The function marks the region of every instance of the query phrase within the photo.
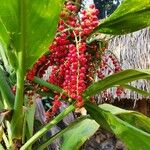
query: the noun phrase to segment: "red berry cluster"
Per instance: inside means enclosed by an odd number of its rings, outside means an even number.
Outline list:
[[[50,63],[48,57],[47,57],[44,55],[34,64],[32,69],[28,71],[27,76],[26,74],[26,78],[30,81],[32,81],[33,80],[35,75],[40,76],[38,77],[42,77],[44,74],[46,69],[48,68]]]
[[[52,70],[47,81],[56,85],[64,89],[68,96],[72,100],[76,100],[76,106],[79,107],[83,106],[84,102],[81,95],[86,88],[94,81],[94,77],[97,72],[98,74],[98,78],[102,79],[107,75],[113,73],[111,72],[116,72],[120,71],[120,67],[116,59],[113,55],[106,56],[104,51],[104,47],[100,50],[98,42],[92,42],[89,44],[86,43],[87,37],[99,23],[97,16],[99,12],[94,5],[90,5],[88,9],[81,9],[79,18],[78,13],[78,9],[74,3],[70,2],[66,2],[63,10],[60,16],[60,20],[58,25],[57,32],[55,38],[53,42],[49,47],[49,55],[41,57],[33,67],[33,69],[29,71],[27,75],[27,79],[32,81],[35,75],[42,77],[48,67],[51,66]],[[52,117],[56,112],[61,105],[60,99],[63,99],[63,95],[59,97],[56,93],[51,111],[48,111],[46,114],[48,118]],[[108,61],[112,63],[114,67],[112,70],[108,67]],[[96,72],[99,67],[100,63],[100,71]],[[118,91],[118,96],[120,92],[122,92]]]
[[[83,105],[83,100],[81,96],[82,92],[86,89],[87,85],[88,66],[90,63],[88,49],[87,47],[86,40],[87,35],[92,32],[94,28],[98,25],[98,19],[97,17],[98,11],[93,4],[92,4],[88,10],[81,10],[81,19],[79,19],[75,13],[77,9],[75,5],[70,2],[67,2],[65,6],[68,15],[65,15],[64,11],[61,15],[61,19],[59,23],[57,35],[54,40],[54,41],[50,47],[50,54],[51,52],[50,59],[51,64],[53,67],[53,69],[48,81],[49,82],[53,83],[63,88],[71,98],[76,100],[77,102],[77,106],[79,107]]]
[[[55,95],[54,98],[52,105],[53,105],[52,108],[45,113],[46,118],[46,122],[48,122],[57,112],[59,108],[62,104],[59,99],[59,96],[57,95]]]
[[[118,60],[115,56],[114,54],[110,53],[108,54],[106,50],[105,54],[104,52],[101,58],[102,58],[102,59],[100,67],[101,68],[97,71],[99,79],[102,79],[109,75],[110,75],[114,73],[120,72],[122,69]],[[118,87],[115,89],[116,95],[117,97],[118,95],[118,97],[122,95],[124,91],[122,87]],[[111,96],[111,93],[107,92],[109,91],[104,91],[103,93],[103,97],[109,98],[110,100]]]
[[[99,23],[98,20],[97,15],[99,14],[99,10],[97,8],[96,10],[94,5],[90,5],[89,8],[90,9],[85,10],[84,8],[81,12],[82,15],[81,20],[81,26],[82,30],[81,35],[86,35],[90,34],[93,30],[98,24]]]

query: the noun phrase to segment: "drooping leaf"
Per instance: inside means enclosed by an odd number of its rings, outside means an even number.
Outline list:
[[[135,80],[142,79],[150,79],[150,71],[149,69],[145,70],[135,70],[130,69],[123,71],[109,76],[105,78],[104,79],[94,83],[86,89],[84,93],[83,94],[84,97],[91,96],[101,92],[102,91],[109,88],[114,86],[117,85],[122,85]]]
[[[145,150],[150,148],[150,134],[138,128],[137,128],[129,123],[125,121],[114,115],[108,111],[105,110],[97,106],[93,105],[87,102],[85,106],[92,118],[100,124],[100,126],[101,126],[107,130],[108,130],[113,133],[126,144],[127,148],[131,150],[136,150],[138,149]]]
[[[138,0],[124,0],[120,6],[115,10],[115,12],[103,21],[100,24],[93,32],[99,32],[109,34],[118,35],[130,33],[141,29],[146,27],[150,26],[150,0],[142,0],[144,1]]]
[[[27,69],[32,66],[35,61],[43,54],[48,50],[48,46],[52,41],[54,37],[59,17],[59,16],[64,0],[54,0],[56,1],[48,0],[24,0],[20,1],[16,0],[0,0],[0,41],[3,46],[8,53],[11,54],[9,57],[11,56],[16,57],[15,61],[17,60],[19,51],[22,51],[22,47],[26,52],[26,59],[25,57],[26,65],[26,69]],[[12,60],[12,58],[9,59]]]
[[[121,85],[121,87],[128,89],[132,91],[134,91],[146,97],[149,97],[150,95],[150,93],[143,90],[137,88],[133,86],[125,84],[126,85]]]
[[[71,128],[66,132],[64,133],[63,138],[63,142],[61,146],[61,150],[78,150],[88,138],[89,138],[98,130],[99,126],[99,124],[97,124],[94,120],[90,119],[86,119],[79,122]]]
[[[122,109],[118,107],[108,104],[103,104],[98,106],[100,107],[100,108],[104,110],[108,111],[114,115],[115,115],[126,122],[127,122],[140,129],[149,133],[150,133],[150,118],[140,113],[135,111]]]

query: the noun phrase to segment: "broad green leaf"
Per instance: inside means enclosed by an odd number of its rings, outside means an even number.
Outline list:
[[[109,76],[105,78],[104,79],[94,83],[86,89],[84,93],[83,92],[83,96],[86,98],[87,96],[91,96],[101,92],[104,90],[117,85],[122,85],[135,80],[142,79],[150,79],[150,71],[149,69],[145,70],[135,70],[130,69],[123,71]]]
[[[100,108],[104,110],[108,111],[114,115],[115,115],[126,122],[127,122],[138,128],[140,128],[140,129],[149,133],[150,133],[150,118],[140,113],[135,111],[122,109],[118,107],[108,104],[103,104],[98,106],[100,107]]]
[[[130,33],[146,27],[150,26],[150,0],[142,0],[144,1],[138,0],[124,0],[122,3],[115,12],[103,21],[100,24],[93,32],[99,32],[109,34],[118,35]]]
[[[97,124],[94,120],[90,119],[86,119],[79,122],[71,128],[66,132],[64,133],[63,138],[63,142],[61,148],[61,150],[78,150],[88,138],[89,138],[98,130],[99,126],[99,124]]]
[[[43,143],[39,146],[36,147],[35,150],[39,150],[44,149],[54,141],[58,138],[62,137],[63,138],[60,150],[67,150],[71,149],[72,150],[79,149],[82,144],[91,136],[94,134],[99,127],[99,124],[98,124],[88,116],[84,116],[77,119],[64,129],[59,132]],[[77,137],[79,138],[76,138]]]
[[[60,13],[64,0],[54,0],[56,1],[48,0],[20,0],[22,1],[14,0],[0,0],[0,41],[4,48],[7,49],[8,53],[9,53],[13,54],[13,57],[16,57],[15,62],[18,57],[19,51],[25,50],[26,58],[25,57],[26,65],[26,69],[27,69],[32,66],[35,61],[43,54],[48,50],[48,46],[52,41],[54,37]],[[12,55],[8,56],[8,57],[12,56]]]
[[[127,122],[126,122],[118,117],[114,115],[108,111],[105,110],[97,106],[93,105],[87,102],[85,106],[88,112],[95,121],[97,121],[100,125],[101,126],[107,130],[111,131],[113,133],[120,139],[124,142],[129,150],[146,150],[150,148],[150,134],[147,133],[140,129],[135,127]]]

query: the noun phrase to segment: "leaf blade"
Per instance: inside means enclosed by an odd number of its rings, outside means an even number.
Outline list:
[[[61,147],[61,150],[65,150],[69,149],[74,150],[78,150],[86,140],[90,137],[98,130],[99,126],[94,120],[88,119],[84,119],[86,120],[83,120],[75,125],[74,127],[70,129],[66,132],[65,132],[63,136],[63,140],[64,140]],[[76,138],[77,137],[79,138]]]
[[[145,70],[135,70],[130,69],[117,73],[116,73],[105,78],[104,79],[97,82],[96,82],[90,86],[84,91],[83,96],[85,98],[89,96],[91,96],[97,94],[97,93],[102,91],[108,88],[112,87],[116,85],[120,85],[125,84],[129,82],[131,82],[135,80],[142,79],[149,79],[150,75],[150,71],[149,69]]]
[[[93,119],[95,119],[101,126],[107,130],[111,131],[113,133],[119,138],[127,145],[128,149],[132,150],[139,149],[139,148],[145,150],[143,149],[148,149],[150,146],[150,134],[133,126],[127,122],[124,121],[119,118],[108,111],[102,109],[94,105],[89,104],[91,103],[86,103],[86,108]],[[136,136],[136,141],[135,139]]]
[[[24,9],[24,13],[22,13],[22,7],[21,3],[17,0],[12,1],[10,0],[5,0],[7,1],[0,0],[0,12],[2,12],[0,15],[0,27],[2,26],[4,27],[0,29],[0,39],[5,43],[5,47],[9,50],[13,50],[12,51],[17,54],[20,50],[20,45],[21,39],[24,39],[25,43],[24,42],[26,53],[26,69],[28,69],[34,64],[37,59],[45,53],[48,49],[49,44],[51,43],[54,37],[56,30],[60,12],[64,2],[64,0],[57,0],[52,2],[51,0],[42,0],[44,1],[39,0],[35,1],[33,0],[29,0],[25,1]],[[23,30],[25,34],[22,33]],[[7,32],[7,37],[6,35]]]
[[[121,119],[127,122],[140,129],[146,132],[150,133],[150,118],[140,113],[135,111],[122,109],[118,107],[108,104],[103,104],[98,107],[102,108],[104,110],[111,112],[112,114],[117,116]]]
[[[150,17],[149,19],[150,13],[150,1],[148,0],[141,1],[139,0],[124,0],[122,3],[115,12],[103,21],[92,33],[99,32],[108,34],[119,35],[130,33],[141,29],[146,27],[150,26]]]

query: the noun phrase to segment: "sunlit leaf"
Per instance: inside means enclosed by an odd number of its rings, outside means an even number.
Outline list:
[[[121,119],[129,123],[138,128],[142,129],[142,130],[147,132],[150,133],[150,118],[140,113],[135,111],[122,109],[118,107],[108,104],[103,104],[98,106],[104,110],[108,111],[113,114],[120,118]]]
[[[26,67],[27,69],[32,66],[35,61],[43,54],[48,50],[48,46],[52,41],[54,37],[60,13],[64,0],[54,0],[56,1],[48,0],[25,0],[21,1],[15,0],[0,0],[0,41],[5,49],[8,56],[9,53],[9,57],[13,56],[14,57],[9,59],[11,60],[16,57],[15,61],[17,61],[19,51],[25,50],[26,52]]]
[[[77,150],[83,145],[85,141],[89,138],[96,132],[99,127],[99,124],[97,123],[92,119],[88,116],[84,116],[77,119],[66,127],[67,128],[63,129],[59,132],[48,139],[43,143],[41,145],[36,147],[35,149],[38,150],[44,149],[54,141],[58,138],[63,138],[60,150],[69,150],[69,149],[73,150]],[[79,138],[76,138],[77,137]]]
[[[71,128],[66,132],[65,133],[63,136],[63,142],[61,148],[61,150],[78,150],[88,138],[89,138],[98,130],[99,126],[99,124],[97,124],[94,120],[90,119],[84,119],[86,120],[82,120],[82,121],[77,123],[76,125]]]
[[[140,129],[135,127],[134,125],[127,122],[117,116],[116,116],[109,111],[107,111],[97,106],[93,105],[87,102],[85,106],[88,111],[88,112],[95,121],[97,121],[100,125],[101,126],[107,130],[108,130],[113,133],[126,144],[127,148],[131,150],[135,150],[139,149],[144,150],[149,149],[150,145],[150,134]]]

